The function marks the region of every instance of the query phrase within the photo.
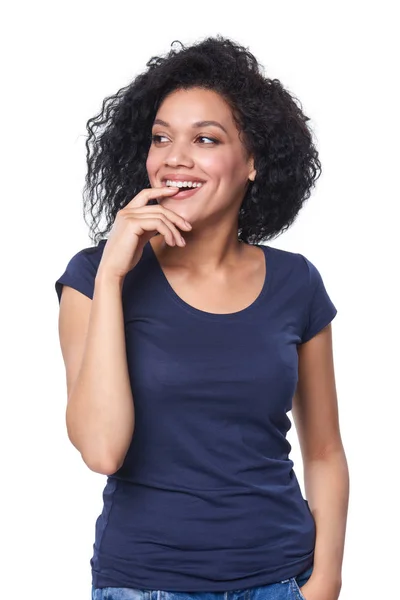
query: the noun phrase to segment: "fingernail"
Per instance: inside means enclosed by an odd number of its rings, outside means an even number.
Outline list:
[[[181,239],[184,245],[185,244],[186,246],[186,242],[185,239],[181,236]]]
[[[186,220],[184,221],[186,225],[187,226],[191,228],[192,228],[192,225],[188,222]]]

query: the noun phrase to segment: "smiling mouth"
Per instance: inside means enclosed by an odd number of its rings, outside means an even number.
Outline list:
[[[177,187],[183,190],[192,189],[196,189],[202,187],[204,184],[204,182],[198,181],[181,181],[167,180],[163,180],[163,184],[168,187]]]
[[[198,183],[201,185],[192,186],[176,185],[180,190],[171,196],[168,196],[165,200],[182,200],[190,197],[197,193],[203,186],[203,182],[192,182],[194,183]],[[170,187],[174,187],[176,186],[168,185]],[[182,182],[174,182],[177,183],[184,183]],[[165,182],[164,185],[167,185]]]

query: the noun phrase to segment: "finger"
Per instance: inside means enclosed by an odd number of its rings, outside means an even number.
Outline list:
[[[124,208],[129,207],[141,207],[146,205],[149,200],[165,197],[172,196],[179,191],[180,188],[176,187],[172,187],[162,186],[164,187],[147,188],[140,191]]]
[[[143,221],[147,221],[152,223],[156,223],[161,222],[168,228],[171,233],[175,245],[177,244],[181,246],[185,245],[185,241],[184,241],[180,232],[170,220],[164,215],[160,213],[161,214],[156,215],[152,215],[146,214],[141,215],[135,214],[134,218],[138,220],[141,227]],[[157,230],[161,232],[162,232],[158,229]]]
[[[191,230],[192,228],[191,224],[187,222],[184,218],[173,211],[164,207],[160,205],[154,205],[152,206],[148,206],[136,207],[132,209],[133,214],[148,214],[150,217],[154,210],[154,215],[164,214],[169,220],[173,222],[176,226],[181,227],[187,230]]]

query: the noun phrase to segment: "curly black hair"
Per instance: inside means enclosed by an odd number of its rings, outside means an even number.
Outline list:
[[[176,90],[197,87],[213,90],[221,95],[230,106],[245,147],[254,157],[255,181],[251,182],[243,198],[238,217],[238,239],[251,244],[257,244],[275,237],[290,227],[321,173],[321,166],[311,130],[306,124],[310,119],[302,112],[301,103],[286,90],[278,79],[269,79],[262,74],[263,68],[249,50],[230,39],[217,35],[187,47],[180,42],[171,44],[171,50],[163,57],[153,57],[146,63],[147,69],[115,94],[104,99],[101,111],[87,122],[86,156],[88,168],[84,188],[84,220],[90,227],[90,238],[96,245],[110,231],[118,211],[143,189],[151,187],[146,168],[146,161],[151,142],[151,130],[158,108],[167,95]],[[101,231],[97,226],[104,214],[106,220],[105,229]],[[90,224],[85,218],[90,213]]]

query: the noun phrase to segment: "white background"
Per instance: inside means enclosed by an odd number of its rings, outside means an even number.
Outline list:
[[[293,227],[270,244],[305,254],[318,268],[339,314],[333,321],[334,354],[342,436],[350,470],[351,486],[341,600],[393,598],[398,590],[399,546],[398,446],[399,410],[399,252],[398,247],[399,67],[395,60],[399,24],[394,15],[396,2],[239,2],[106,2],[14,2],[3,10],[1,42],[2,67],[1,118],[2,165],[1,306],[2,327],[1,418],[1,597],[90,600],[90,569],[95,521],[102,508],[101,493],[107,478],[90,471],[67,438],[65,423],[66,393],[64,366],[58,340],[58,302],[53,285],[74,253],[91,245],[83,219],[81,194],[85,172],[85,122],[100,110],[103,98],[117,91],[143,70],[149,57],[167,52],[173,39],[188,44],[218,32],[248,47],[265,67],[267,76],[277,78],[300,99],[316,135],[324,173]],[[295,470],[303,488],[301,459],[294,428],[289,433]]]

